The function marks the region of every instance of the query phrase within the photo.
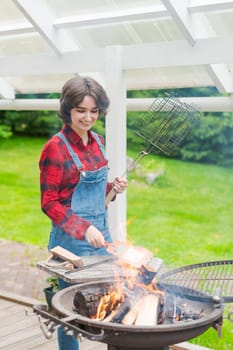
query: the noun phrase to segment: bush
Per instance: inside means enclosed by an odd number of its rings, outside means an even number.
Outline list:
[[[183,160],[194,161],[202,163],[213,164],[230,167],[233,166],[233,117],[232,113],[204,113],[201,119],[199,127],[195,128],[186,140],[180,151],[179,158]]]
[[[0,113],[0,122],[2,125],[2,133],[0,129],[0,136],[0,137],[9,136],[13,134],[29,136],[49,137],[53,135],[60,130],[63,124],[62,120],[58,117],[57,112],[53,111],[6,111]],[[104,119],[100,118],[95,125],[94,130],[98,133],[104,136],[105,132],[104,125]],[[4,130],[4,135],[5,136],[1,135]]]
[[[56,112],[50,111],[7,111],[0,114],[0,120],[1,124],[5,125],[13,134],[25,135],[34,136],[44,136],[49,137],[55,133],[61,128],[62,122],[59,118]]]

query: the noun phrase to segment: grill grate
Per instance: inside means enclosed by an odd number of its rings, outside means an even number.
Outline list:
[[[193,296],[199,296],[205,294],[209,296],[220,296],[224,302],[233,302],[233,260],[222,260],[220,261],[205,262],[203,263],[190,265],[171,270],[162,274],[159,278],[159,283],[165,284],[171,288],[178,290],[180,287],[184,288],[188,291],[187,293]]]

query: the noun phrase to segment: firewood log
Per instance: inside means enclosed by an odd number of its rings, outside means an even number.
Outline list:
[[[65,261],[71,262],[75,267],[81,267],[83,266],[83,262],[81,258],[75,254],[74,254],[68,250],[60,246],[53,247],[50,251],[53,255],[58,257],[64,260]]]
[[[94,288],[87,290],[79,290],[76,292],[73,300],[74,310],[76,312],[83,316],[88,317],[94,317],[96,314],[97,310],[100,300],[105,293],[107,293],[109,287],[104,287],[102,288],[97,288],[99,289]]]
[[[112,321],[117,314],[118,313],[118,309],[113,310],[107,317],[106,317],[101,321],[105,322],[112,322]]]
[[[152,326],[156,324],[157,324],[157,320],[159,311],[159,299],[160,299],[159,295],[154,293],[151,293],[147,295],[144,295],[141,299],[140,309],[137,315],[137,317],[135,321],[135,325],[140,326]]]
[[[131,308],[130,310],[125,316],[122,321],[122,324],[131,325],[133,325],[137,317],[139,311],[141,307],[142,302],[142,298],[140,298]]]
[[[129,311],[131,306],[130,301],[128,297],[126,297],[126,298],[122,303],[119,308],[117,313],[115,314],[114,315],[114,316],[111,321],[115,323],[121,323],[121,322],[124,317],[128,312]]]

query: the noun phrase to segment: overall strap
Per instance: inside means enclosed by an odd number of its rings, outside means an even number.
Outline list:
[[[83,169],[83,166],[78,156],[77,155],[73,150],[70,144],[65,136],[60,132],[58,132],[57,135],[60,139],[62,139],[66,146],[75,164],[80,171]]]
[[[99,137],[95,132],[91,131],[91,132],[95,139],[99,147],[100,151],[101,151],[104,158],[106,159],[105,150],[104,146],[101,141]]]

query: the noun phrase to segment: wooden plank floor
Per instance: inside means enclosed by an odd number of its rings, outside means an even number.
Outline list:
[[[36,316],[28,316],[24,313],[26,308],[29,312],[32,312],[32,308],[0,298],[0,350],[56,350],[58,349],[57,345],[56,332],[54,334],[51,340],[46,339],[42,333]],[[91,341],[85,340],[80,342],[80,350],[106,350],[108,346],[102,343],[98,343]]]

